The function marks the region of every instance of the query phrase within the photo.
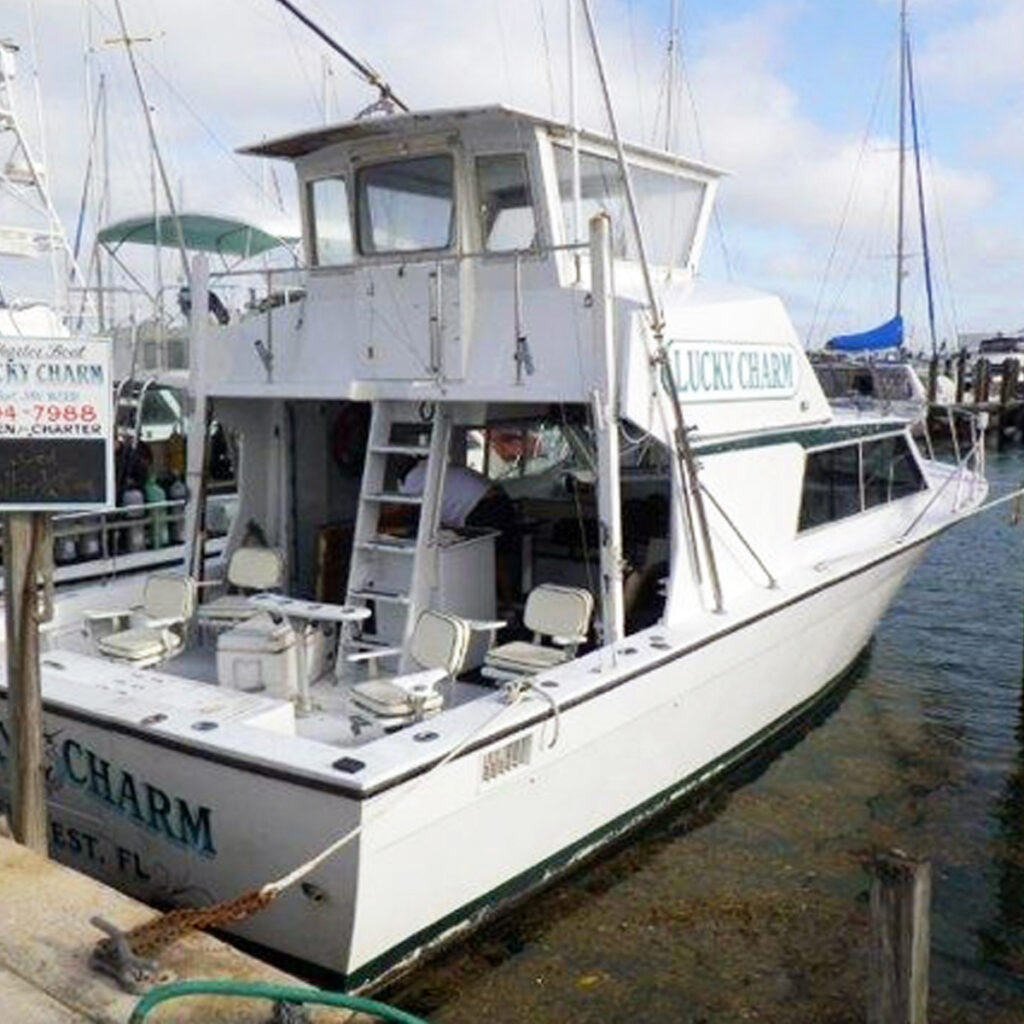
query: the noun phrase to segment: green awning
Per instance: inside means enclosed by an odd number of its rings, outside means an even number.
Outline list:
[[[239,220],[213,215],[182,213],[176,219],[170,216],[155,218],[152,214],[123,220],[107,226],[99,232],[98,241],[102,244],[115,249],[126,243],[130,243],[177,248],[179,244],[179,235],[176,221],[180,223],[185,247],[188,251],[214,253],[224,256],[251,258],[280,246],[293,247],[297,239],[280,237],[270,234],[255,226]]]

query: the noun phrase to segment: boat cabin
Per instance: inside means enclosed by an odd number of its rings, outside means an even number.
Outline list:
[[[228,541],[226,593],[200,590],[196,651],[174,649],[177,666],[199,679],[295,699],[309,713],[311,683],[321,678],[371,688],[362,706],[413,705],[383,681],[441,665],[472,687],[550,668],[654,626],[723,607],[724,598],[765,586],[769,561],[788,552],[801,530],[801,478],[808,445],[793,436],[827,422],[830,410],[780,302],[771,296],[701,281],[697,271],[720,173],[706,165],[634,145],[624,148],[649,272],[656,278],[661,307],[652,316],[622,170],[612,140],[501,106],[362,120],[266,142],[245,152],[294,162],[308,265],[302,286],[225,325],[192,304],[190,377],[197,429],[214,420],[235,439],[239,504]],[[203,480],[209,445],[189,444],[191,565],[199,576]],[[752,482],[777,489],[780,478],[792,483],[768,508],[749,503]],[[193,267],[193,295],[223,286],[200,258]],[[700,459],[701,496],[683,483]]]

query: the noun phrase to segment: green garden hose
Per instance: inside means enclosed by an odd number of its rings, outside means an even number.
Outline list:
[[[184,997],[205,995],[255,998],[297,1004],[309,1004],[349,1009],[374,1016],[391,1024],[429,1024],[423,1019],[375,1000],[309,987],[290,986],[271,983],[228,980],[197,980],[170,983],[156,987],[143,996],[136,1005],[129,1020],[129,1024],[140,1024],[154,1008],[163,1002]]]

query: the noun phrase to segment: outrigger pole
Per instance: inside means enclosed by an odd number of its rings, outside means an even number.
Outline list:
[[[584,14],[622,178],[647,296],[651,331],[655,345],[654,361],[660,370],[662,388],[667,392],[674,422],[674,438],[684,496],[688,513],[684,518],[690,558],[697,584],[703,580],[694,527],[694,520],[700,535],[700,546],[703,551],[716,613],[723,610],[723,596],[698,474],[697,464],[689,442],[688,431],[664,340],[664,319],[655,291],[648,261],[632,183],[612,104],[595,25],[588,0],[580,0]]]
[[[280,4],[332,49],[348,62],[366,82],[379,91],[379,103],[389,109],[392,105],[407,113],[410,109],[394,92],[389,84],[369,65],[361,61],[340,44],[315,22],[300,10],[289,0],[276,0]]]

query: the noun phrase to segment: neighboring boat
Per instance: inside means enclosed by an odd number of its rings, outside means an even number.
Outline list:
[[[202,475],[204,420],[213,414],[239,437],[239,509],[229,536],[229,575],[242,589],[286,591],[201,603],[194,635],[189,578],[151,576],[144,597],[153,628],[110,633],[59,606],[42,661],[53,855],[149,901],[192,904],[233,896],[282,875],[347,834],[350,841],[267,908],[230,929],[243,937],[334,971],[357,989],[401,969],[733,765],[809,709],[851,667],[900,584],[937,534],[980,506],[987,486],[968,457],[955,467],[923,459],[903,419],[834,416],[779,299],[696,276],[720,173],[707,165],[634,145],[618,151],[613,139],[502,106],[404,114],[332,126],[259,144],[247,152],[295,162],[309,264],[303,298],[221,326],[192,316],[190,480]],[[521,542],[525,629],[496,625],[495,532],[441,521],[447,462],[485,465],[497,450],[527,475],[533,461],[545,485],[526,494],[531,520]],[[656,465],[633,500],[622,486],[620,428],[625,444],[646,448],[631,475]],[[398,487],[403,462],[425,459],[421,492]],[[194,292],[208,288],[202,261],[193,269]],[[626,216],[634,194],[640,233]],[[551,467],[572,464],[556,484]]]
[[[827,395],[842,407],[866,410],[874,406],[883,413],[906,416],[921,424],[926,420],[928,409],[927,392],[903,346],[905,338],[903,299],[906,260],[905,227],[906,133],[908,100],[915,162],[918,207],[932,357],[937,360],[937,340],[927,224],[921,168],[917,113],[910,40],[907,28],[907,0],[902,0],[899,39],[899,160],[896,238],[896,274],[894,312],[891,318],[881,324],[863,331],[831,337],[825,344],[826,353],[811,359]]]
[[[905,359],[864,358],[833,356],[811,352],[810,356],[811,364],[824,392],[834,408],[867,415],[888,415],[907,419],[914,423],[923,423],[929,410],[927,392],[913,364]]]

